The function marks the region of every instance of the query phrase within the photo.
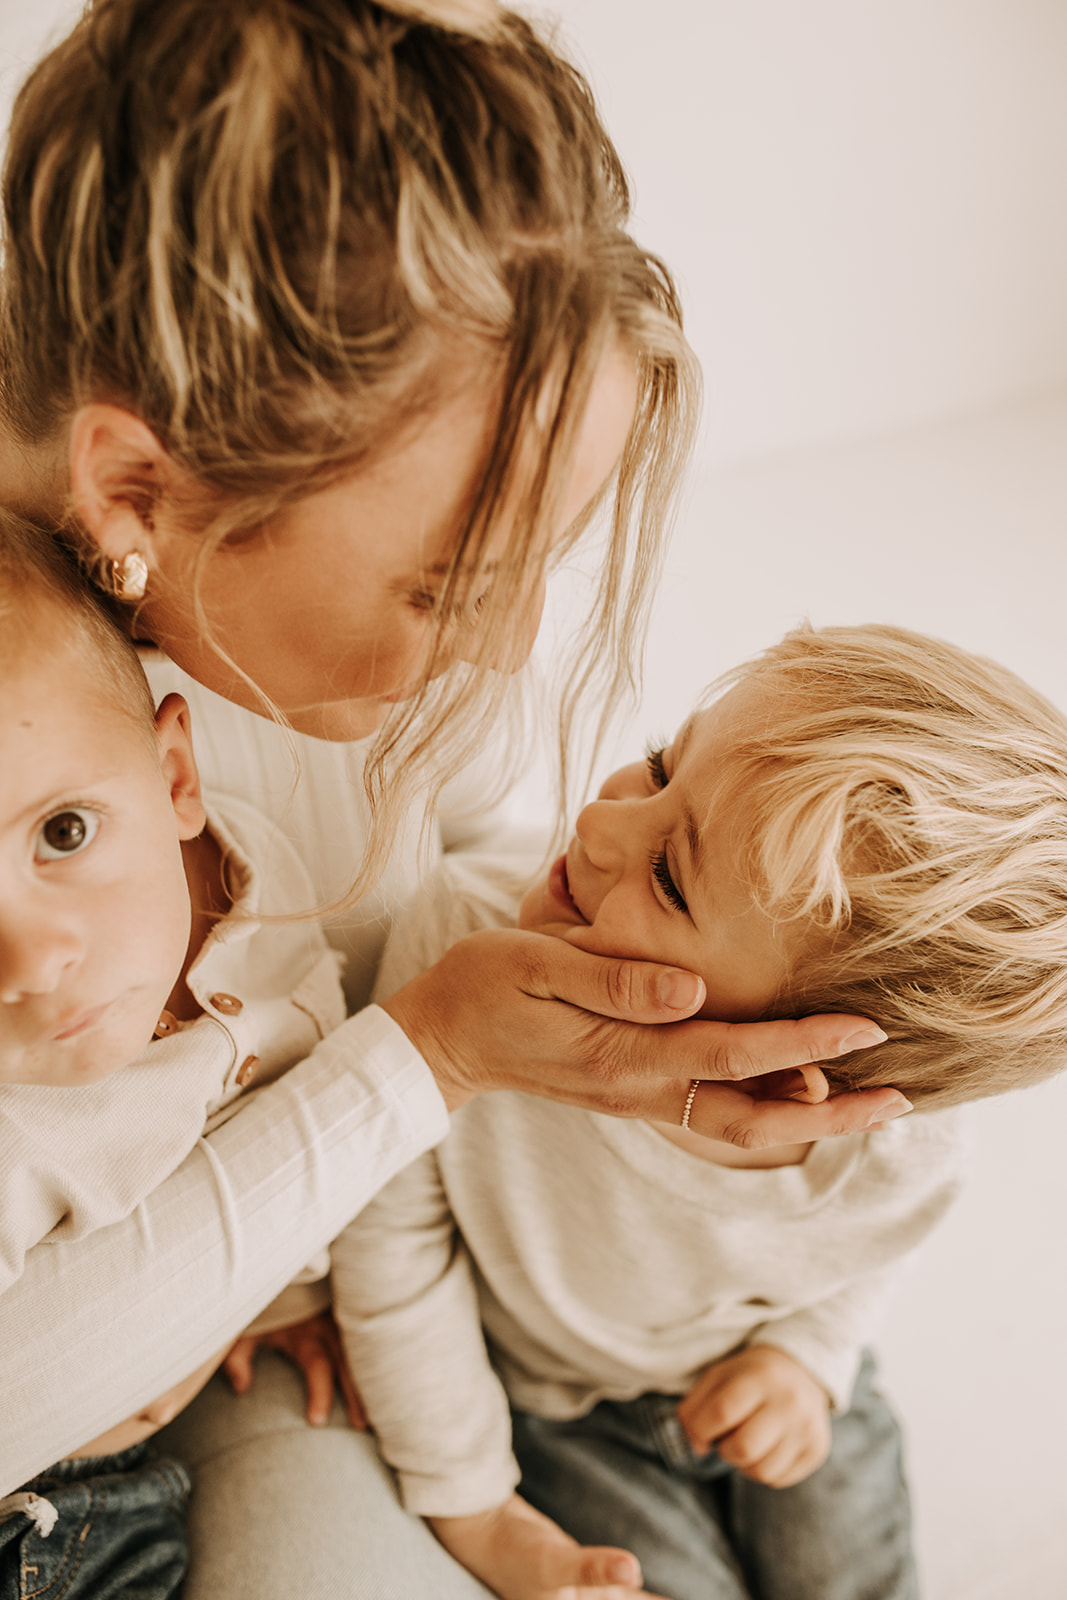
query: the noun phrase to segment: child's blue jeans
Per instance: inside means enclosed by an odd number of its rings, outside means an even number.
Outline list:
[[[38,1520],[20,1510],[8,1515],[8,1501],[0,1525],[0,1600],[176,1600],[188,1565],[184,1510],[190,1487],[189,1476],[179,1462],[153,1457],[147,1445],[139,1445],[118,1454],[61,1461],[23,1487],[40,1498],[58,1514],[47,1535],[42,1530],[52,1519],[46,1505]]]
[[[514,1448],[523,1473],[520,1493],[583,1544],[614,1545],[631,1551],[641,1562],[646,1589],[669,1600],[917,1600],[918,1591],[910,1538],[910,1515],[898,1424],[873,1383],[873,1360],[865,1358],[848,1413],[833,1417],[831,1457],[815,1473],[793,1488],[773,1489],[747,1480],[712,1451],[704,1458],[693,1453],[676,1415],[677,1397],[654,1394],[626,1403],[601,1402],[588,1416],[567,1423],[513,1412]]]

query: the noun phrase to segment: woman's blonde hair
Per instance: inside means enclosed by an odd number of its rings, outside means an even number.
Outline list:
[[[844,1011],[872,1017],[888,1032],[888,1044],[835,1062],[826,1072],[837,1088],[892,1083],[916,1103],[933,1108],[1039,1082],[1067,1065],[1067,718],[1008,670],[944,642],[888,626],[798,630],[715,687],[749,684],[758,689],[749,725],[717,781],[717,796],[740,800],[729,808],[742,871],[762,907],[776,920],[797,925],[800,949],[774,1014]]]
[[[200,572],[221,541],[255,534],[276,512],[376,460],[451,393],[457,349],[480,353],[501,396],[494,437],[438,603],[438,656],[447,649],[448,619],[469,614],[471,582],[502,504],[516,507],[503,564],[515,594],[541,576],[544,537],[595,374],[605,354],[620,343],[637,361],[638,407],[614,486],[610,549],[563,713],[564,735],[576,702],[596,688],[610,704],[626,686],[696,409],[698,381],[669,275],[624,231],[630,202],[624,174],[583,79],[526,21],[484,0],[166,0],[100,0],[32,73],[16,101],[3,184],[6,259],[0,320],[1,402],[10,426],[34,442],[53,437],[82,403],[103,398],[128,408],[152,428],[192,486],[182,517],[202,535]],[[431,689],[432,660],[421,696],[397,708],[367,763],[365,779],[377,821],[361,884],[381,866],[396,823],[418,787],[432,791],[485,740],[486,673],[458,674]],[[507,593],[478,622],[487,661],[509,644]]]

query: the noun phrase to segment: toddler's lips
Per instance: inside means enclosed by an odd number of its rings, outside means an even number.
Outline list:
[[[94,1027],[102,1018],[110,1006],[106,1004],[69,1016],[61,1022],[58,1028],[52,1031],[49,1037],[54,1041],[61,1041],[76,1037]]]
[[[567,865],[567,858],[564,854],[553,865],[548,874],[547,883],[550,895],[562,909],[583,923],[587,922],[571,893]]]

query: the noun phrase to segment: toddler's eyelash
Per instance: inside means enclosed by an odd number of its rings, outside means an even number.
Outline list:
[[[669,780],[665,770],[663,757],[664,753],[663,747],[650,744],[646,747],[646,764],[651,778],[658,788],[665,788]]]
[[[665,850],[651,856],[650,863],[653,875],[667,899],[675,908],[683,913],[688,913],[688,905],[672,878]]]

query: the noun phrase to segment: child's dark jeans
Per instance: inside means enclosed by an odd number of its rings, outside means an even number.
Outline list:
[[[176,1600],[188,1565],[184,1507],[191,1487],[188,1473],[177,1461],[153,1457],[144,1443],[116,1455],[78,1458],[59,1462],[24,1486],[19,1495],[0,1501],[0,1600]]]
[[[866,1357],[847,1413],[833,1418],[831,1456],[815,1473],[793,1488],[775,1489],[751,1482],[721,1460],[713,1448],[705,1457],[693,1453],[676,1414],[677,1397],[650,1394],[628,1403],[602,1402],[587,1416],[565,1423],[513,1412],[515,1451],[523,1474],[519,1492],[583,1544],[614,1545],[631,1551],[641,1562],[646,1590],[671,1600],[917,1600],[918,1590],[911,1548],[909,1499],[903,1476],[899,1430],[892,1413],[873,1384],[873,1361]]]

